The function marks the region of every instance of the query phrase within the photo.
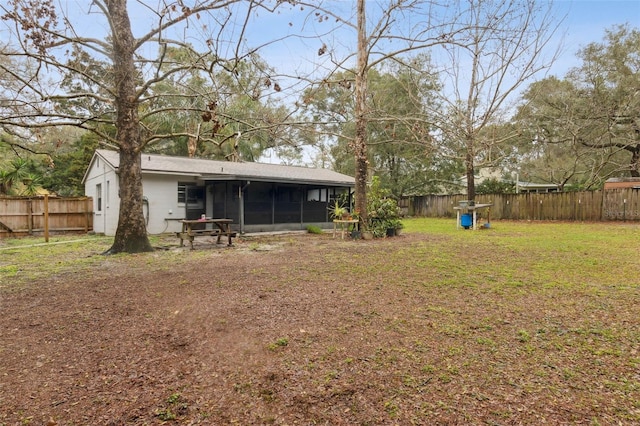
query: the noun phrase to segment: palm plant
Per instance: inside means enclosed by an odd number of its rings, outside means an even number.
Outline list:
[[[20,195],[29,196],[33,196],[38,194],[42,188],[42,177],[31,173],[28,173],[22,181],[23,184],[22,189],[20,192]]]
[[[26,177],[27,173],[26,168],[27,164],[26,160],[17,157],[10,162],[9,168],[1,171],[0,177],[2,185],[2,192],[11,196],[15,191],[18,184]]]

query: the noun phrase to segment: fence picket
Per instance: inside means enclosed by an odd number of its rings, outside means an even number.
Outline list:
[[[632,188],[620,188],[615,189],[596,191],[510,194],[477,195],[475,203],[492,203],[491,212],[492,219],[516,220],[551,220],[584,221],[631,220],[640,220],[640,190]],[[465,195],[426,195],[422,196],[403,197],[399,202],[400,207],[410,216],[427,217],[455,217],[454,209],[460,201],[465,199]]]
[[[0,196],[0,237],[27,235],[45,231],[45,204],[44,197],[18,197]],[[93,213],[92,209],[93,203],[91,197],[48,197],[48,228],[50,232],[87,232],[93,229]]]

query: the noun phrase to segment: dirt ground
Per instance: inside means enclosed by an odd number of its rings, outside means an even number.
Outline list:
[[[238,241],[234,247],[198,245],[194,251],[173,248],[143,255],[106,257],[90,269],[52,274],[49,278],[0,293],[0,425],[154,425],[159,424],[264,425],[400,425],[623,424],[634,415],[626,393],[605,387],[609,375],[627,374],[614,364],[609,370],[586,377],[572,371],[588,367],[581,356],[558,349],[527,366],[527,349],[515,338],[526,325],[541,324],[552,314],[527,308],[535,297],[485,293],[480,290],[418,285],[431,276],[423,265],[397,271],[391,262],[386,273],[375,269],[367,276],[368,263],[380,255],[382,259],[416,244],[424,244],[429,237],[416,234],[370,242],[333,240],[330,236],[299,235],[272,237],[268,240]],[[546,323],[548,332],[557,329]]]

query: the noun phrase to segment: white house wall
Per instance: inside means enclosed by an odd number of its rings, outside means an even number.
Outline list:
[[[147,221],[147,231],[151,234],[158,234],[166,232],[176,232],[181,230],[181,224],[178,220],[185,218],[185,205],[177,203],[178,182],[193,182],[193,176],[161,175],[143,174],[143,195],[146,201],[143,207],[143,212]],[[95,157],[85,179],[85,194],[93,198],[94,206],[94,232],[114,237],[117,229],[120,203],[118,177],[113,169],[99,157]],[[101,198],[97,192],[99,187],[101,191]],[[101,200],[102,205],[100,209],[98,205]]]
[[[118,187],[118,180],[114,169],[105,162],[100,157],[95,157],[85,179],[85,194],[93,198],[94,208],[93,228],[95,232],[107,235],[115,235],[115,231],[117,227],[119,206]],[[100,188],[100,194],[97,193]]]
[[[193,182],[193,177],[185,177],[173,175],[159,175],[143,174],[143,195],[146,199],[144,210],[145,217],[147,220],[147,231],[151,234],[159,234],[167,232],[175,232],[180,231],[182,225],[178,220],[186,218],[184,203],[178,203],[178,182]]]

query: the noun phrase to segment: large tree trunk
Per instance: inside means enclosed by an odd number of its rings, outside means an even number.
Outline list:
[[[142,195],[141,164],[140,153],[132,149],[120,149],[119,179],[120,199],[119,219],[114,242],[108,253],[115,253],[124,252],[131,253],[144,252],[153,250],[147,236],[145,219],[143,213]]]
[[[359,212],[361,225],[366,228],[368,222],[367,199],[368,159],[367,149],[366,128],[367,128],[366,113],[367,75],[367,57],[366,34],[365,7],[365,0],[358,0],[357,7],[358,41],[357,64],[355,87],[355,136],[354,140],[355,170],[355,209]]]
[[[111,19],[113,43],[113,60],[116,96],[116,115],[117,139],[120,149],[119,178],[119,192],[120,200],[119,219],[114,242],[108,253],[115,253],[124,252],[131,253],[153,251],[146,232],[146,226],[143,213],[141,162],[141,137],[139,129],[138,103],[135,82],[137,71],[134,64],[134,39],[126,6],[126,0],[107,0],[107,5]]]

